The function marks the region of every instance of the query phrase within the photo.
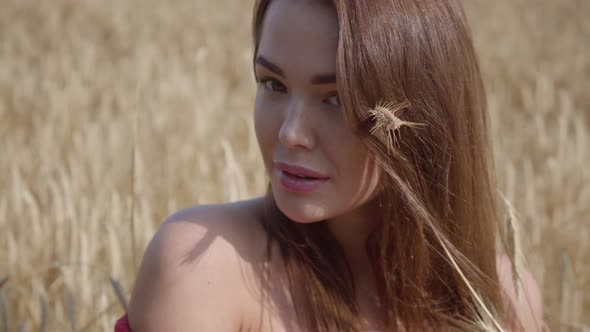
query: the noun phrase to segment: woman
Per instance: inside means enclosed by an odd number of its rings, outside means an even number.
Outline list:
[[[255,105],[255,129],[262,157],[270,180],[266,196],[227,204],[199,206],[179,211],[165,221],[147,248],[130,302],[128,314],[118,322],[120,330],[149,331],[308,331],[541,330],[540,292],[530,274],[523,272],[524,296],[516,296],[510,260],[495,249],[498,218],[484,92],[468,26],[459,0],[374,0],[368,1],[258,0],[254,12],[254,71],[258,86]]]

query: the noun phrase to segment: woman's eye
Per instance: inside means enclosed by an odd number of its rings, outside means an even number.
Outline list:
[[[338,95],[334,95],[325,100],[330,104],[336,106],[340,106],[340,101]]]
[[[265,88],[269,90],[274,92],[278,92],[282,93],[286,92],[286,87],[279,81],[275,79],[271,78],[264,78],[260,80],[260,84],[264,85]]]

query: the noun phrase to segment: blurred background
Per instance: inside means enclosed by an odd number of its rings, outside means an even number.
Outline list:
[[[123,300],[129,295],[142,252],[158,226],[172,211],[197,204],[218,203],[256,196],[264,193],[264,175],[252,123],[254,80],[251,70],[252,49],[250,31],[252,0],[172,0],[168,1],[68,0],[38,1],[26,0],[3,0],[0,5],[0,331],[111,331],[115,320],[124,313]],[[522,248],[531,270],[542,288],[546,320],[552,331],[590,331],[590,19],[590,0],[465,0],[489,98],[500,190],[515,208],[521,222]]]

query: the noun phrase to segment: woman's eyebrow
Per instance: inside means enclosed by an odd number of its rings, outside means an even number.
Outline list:
[[[285,78],[284,71],[277,65],[273,63],[261,55],[258,55],[256,58],[255,63],[260,65],[266,68],[272,72],[284,78]],[[322,74],[316,75],[311,78],[311,84],[331,84],[336,83],[336,74],[331,73],[329,74]]]
[[[260,55],[259,54],[256,58],[255,63],[260,65],[264,67],[278,75],[284,78],[285,77],[284,73],[281,68]]]
[[[329,84],[336,83],[336,75],[334,74],[322,74],[312,77],[311,82],[313,84]]]

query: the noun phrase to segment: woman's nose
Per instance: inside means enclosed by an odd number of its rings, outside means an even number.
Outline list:
[[[286,148],[294,148],[301,147],[310,150],[312,149],[315,143],[312,120],[310,116],[310,105],[303,100],[296,100],[291,102],[285,112],[285,117],[279,132],[279,140]]]

